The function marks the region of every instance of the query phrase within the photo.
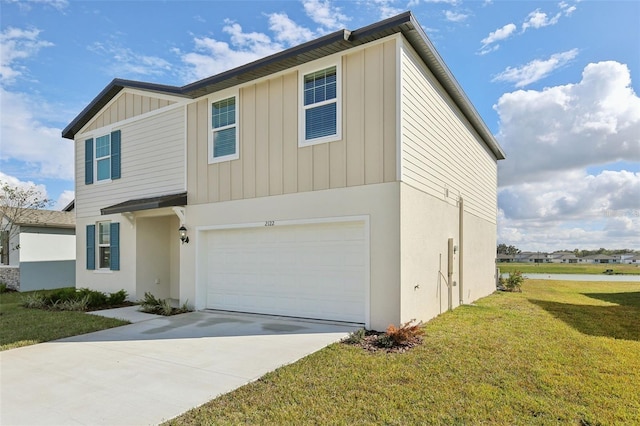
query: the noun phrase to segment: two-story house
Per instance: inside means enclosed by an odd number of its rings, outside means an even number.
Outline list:
[[[63,137],[76,140],[77,285],[111,292],[124,288],[135,300],[147,292],[193,304],[195,308],[270,314],[361,323],[376,330],[413,319],[425,320],[462,303],[469,303],[495,290],[497,160],[505,158],[502,150],[410,12],[352,31],[342,30],[251,63],[181,87],[115,79],[63,130]]]

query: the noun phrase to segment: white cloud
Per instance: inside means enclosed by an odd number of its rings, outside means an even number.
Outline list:
[[[571,50],[554,54],[545,60],[534,60],[522,66],[513,68],[509,67],[494,77],[491,81],[502,81],[514,83],[515,87],[524,87],[546,77],[555,70],[564,66],[578,55],[578,49]]]
[[[538,9],[537,9],[529,14],[526,19],[522,26],[522,30],[523,32],[530,28],[538,29],[546,26],[555,25],[559,20],[561,16],[561,13],[558,13],[554,16],[550,18],[546,13],[542,12]]]
[[[620,161],[627,163],[640,162],[640,100],[631,87],[630,73],[626,65],[611,61],[590,64],[585,67],[581,82],[547,88],[540,91],[528,90],[504,94],[495,106],[500,118],[500,130],[497,136],[507,153],[507,159],[499,163],[499,241],[531,250],[602,247],[637,247],[640,240],[640,173],[622,170],[616,171],[606,170],[596,174],[587,173],[587,167],[611,164]]]
[[[304,27],[299,25],[289,18],[287,14],[283,13],[274,13],[269,15],[269,28],[275,35],[276,40],[290,46],[300,44],[313,39],[316,35],[314,32]]]
[[[558,5],[558,6],[562,11],[562,12],[565,16],[569,16],[578,8],[574,5],[571,5],[565,1],[561,1]]]
[[[38,4],[52,7],[60,11],[65,10],[69,4],[68,0],[30,0],[26,1],[22,0],[5,0],[9,3],[17,3],[20,8],[25,11],[31,10],[31,5]]]
[[[241,25],[234,21],[226,20],[223,31],[229,35],[229,42],[207,37],[194,37],[194,52],[183,52],[178,49],[173,50],[187,67],[182,72],[184,82],[190,82],[211,76],[265,57],[289,47],[306,42],[325,33],[325,29],[320,29],[313,31],[295,22],[286,13],[274,13],[265,15],[268,19],[271,35],[259,32],[244,33]],[[337,17],[342,19],[338,9],[332,9],[328,2],[316,2],[304,2],[305,7],[312,11],[317,9],[323,11],[315,20],[323,20],[324,13],[335,12]],[[334,25],[328,22],[324,24]]]
[[[508,38],[514,34],[517,28],[515,24],[509,23],[491,33],[485,38],[481,40],[482,46],[487,46],[498,41],[504,40]]]
[[[24,74],[26,69],[19,64],[20,61],[33,57],[43,48],[53,46],[53,43],[43,40],[38,40],[41,30],[37,29],[26,30],[12,27],[8,27],[0,33],[0,81],[4,84],[10,84],[14,83],[16,79]]]
[[[50,127],[40,122],[33,112],[42,107],[42,103],[33,101],[24,94],[10,92],[0,88],[0,108],[2,112],[0,120],[0,132],[2,136],[2,149],[0,153],[0,160],[4,162],[13,161],[20,162],[28,173],[44,178],[54,178],[72,180],[74,173],[74,158],[73,141],[62,139],[60,128]]]
[[[618,161],[640,161],[640,99],[632,89],[629,69],[623,64],[609,61],[589,64],[585,67],[580,83],[546,88],[542,91],[522,90],[502,95],[494,107],[500,117],[500,129],[497,136],[506,152],[508,159],[500,164],[500,184],[504,186],[522,182],[543,181],[552,178],[555,172],[583,168],[590,165],[605,164]]]
[[[8,175],[0,171],[0,182],[4,182],[13,187],[16,187],[22,189],[34,189],[39,192],[42,198],[47,198],[48,196],[47,191],[45,186],[41,184],[36,185],[33,181],[23,181],[14,176]]]
[[[637,248],[640,240],[640,174],[626,171],[604,171],[597,175],[590,175],[582,171],[561,173],[555,179],[543,182],[531,183],[524,183],[501,189],[499,193],[499,241],[530,250],[549,250],[579,248]]]
[[[254,32],[250,33],[244,33],[240,25],[232,21],[225,21],[226,25],[223,27],[223,31],[230,35],[230,43],[207,37],[194,38],[195,51],[187,53],[175,50],[187,68],[184,72],[185,81],[191,81],[201,79],[251,62],[284,49],[284,44],[273,40],[266,34]],[[280,37],[287,41],[287,36],[282,34],[283,25],[296,25],[292,22],[286,23],[282,16],[275,17],[275,21],[270,23],[276,30],[276,37]]]
[[[66,207],[69,203],[75,199],[75,192],[73,191],[68,190],[64,190],[59,196],[54,205],[53,209],[56,210],[61,210]]]
[[[379,11],[379,18],[384,19],[403,13],[404,9],[398,8],[392,5],[396,3],[396,0],[371,0],[367,2],[367,6],[374,8]]]
[[[159,57],[138,54],[130,49],[111,42],[104,43],[96,42],[88,47],[89,50],[105,56],[109,59],[108,74],[112,76],[115,75],[119,77],[146,76],[156,76],[164,74],[172,69],[172,65],[167,61]]]
[[[469,16],[469,14],[467,14],[459,12],[455,12],[450,10],[446,10],[445,12],[444,10],[445,17],[448,21],[455,22],[462,22],[466,20]]]
[[[342,13],[341,8],[333,6],[329,0],[302,0],[303,6],[308,17],[327,30],[338,30],[346,27],[346,23],[350,19]]]

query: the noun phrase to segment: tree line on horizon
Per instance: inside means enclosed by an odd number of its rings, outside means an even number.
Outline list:
[[[611,249],[601,248],[593,250],[580,249],[576,248],[572,250],[557,250],[550,253],[564,252],[569,253],[573,253],[577,257],[583,257],[601,254],[612,256],[610,255],[631,254],[640,254],[640,252],[632,249]],[[497,254],[514,255],[524,252],[513,245],[509,245],[502,243],[497,245]]]

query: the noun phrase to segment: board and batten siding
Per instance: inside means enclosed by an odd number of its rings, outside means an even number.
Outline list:
[[[342,55],[342,140],[298,148],[299,85],[298,69],[239,88],[238,122],[239,128],[239,159],[208,165],[208,139],[211,125],[208,109],[208,97],[187,105],[187,154],[188,160],[187,175],[189,204],[199,204],[346,187],[396,181],[396,38]]]
[[[115,123],[109,130],[121,130],[121,178],[107,182],[95,182],[90,185],[85,185],[84,166],[84,139],[98,135],[100,131],[84,133],[76,138],[76,217],[100,216],[100,209],[128,200],[177,193],[185,190],[185,116],[184,107],[177,107],[165,112],[160,112],[156,115],[128,123],[120,127]]]
[[[453,204],[460,195],[464,199],[465,211],[492,223],[496,223],[497,190],[497,161],[468,121],[458,109],[452,100],[408,43],[404,43],[401,50],[401,82],[402,86],[401,107],[401,117],[402,163],[401,180],[426,193]]]
[[[132,118],[176,103],[175,101],[130,93],[125,90],[106,108],[85,126],[83,132],[95,130],[105,126],[108,126],[123,120]]]

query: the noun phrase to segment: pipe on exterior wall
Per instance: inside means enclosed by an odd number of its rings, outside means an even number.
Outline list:
[[[452,286],[453,288],[453,269],[454,247],[453,238],[448,238],[448,273],[447,277],[448,293],[448,310],[453,310],[453,303],[452,301],[453,297],[452,293],[453,291]]]
[[[464,245],[463,233],[464,235],[464,202],[462,197],[460,197],[459,202],[459,238],[458,244],[459,248],[458,253],[459,271],[458,275],[459,297],[459,305],[463,305],[464,301],[463,284],[463,276],[464,278],[463,269]]]

